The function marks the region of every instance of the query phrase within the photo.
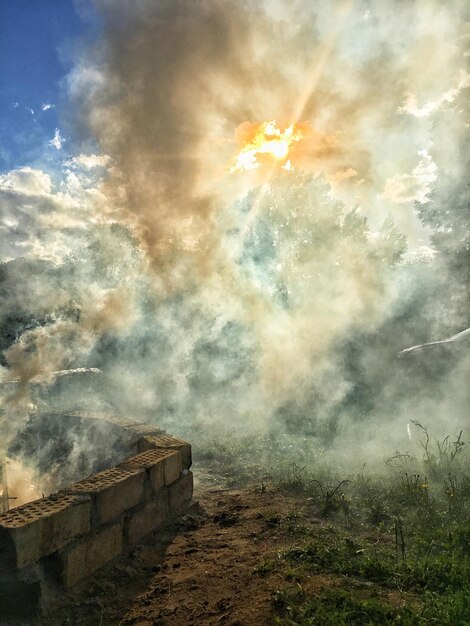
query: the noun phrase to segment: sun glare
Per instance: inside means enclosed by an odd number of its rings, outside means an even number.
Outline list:
[[[254,170],[262,166],[264,157],[279,162],[284,169],[292,170],[292,166],[291,162],[288,158],[292,146],[303,138],[304,132],[297,124],[293,124],[282,131],[276,120],[270,120],[253,126],[250,133],[245,137],[240,150],[233,164],[230,168],[230,173]]]

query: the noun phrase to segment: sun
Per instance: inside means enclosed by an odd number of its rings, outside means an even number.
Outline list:
[[[304,131],[298,124],[292,124],[283,130],[278,125],[277,120],[272,120],[250,126],[250,131],[247,136],[243,138],[242,146],[239,152],[229,170],[230,173],[254,170],[260,168],[263,162],[263,157],[279,163],[284,169],[291,170],[292,165],[289,159],[289,154],[293,145],[301,140],[304,136]]]

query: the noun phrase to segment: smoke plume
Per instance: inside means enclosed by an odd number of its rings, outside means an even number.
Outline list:
[[[64,277],[56,295],[64,304],[40,303],[55,318],[26,331],[5,350],[6,367],[26,385],[39,372],[77,366],[99,367],[112,382],[115,407],[174,421],[178,430],[195,418],[211,424],[216,422],[349,439],[354,433],[373,441],[404,429],[410,417],[457,425],[463,422],[467,398],[463,389],[469,365],[466,348],[444,348],[430,364],[425,354],[395,359],[404,348],[455,334],[468,326],[468,289],[462,287],[468,277],[463,250],[468,243],[468,218],[457,218],[451,225],[439,223],[448,189],[461,204],[466,202],[462,142],[468,111],[463,3],[422,0],[407,3],[351,1],[329,3],[215,0],[95,0],[103,24],[100,38],[79,57],[69,79],[69,119],[84,149],[93,142],[100,156],[76,156],[76,163],[107,168],[104,181],[96,184],[94,203],[67,258],[63,255],[44,271],[50,278],[61,266]],[[267,162],[252,172],[233,171],[233,162],[250,127],[274,119],[284,127],[295,123],[310,131],[293,147],[289,172]],[[48,217],[49,232],[63,238],[71,227]],[[458,232],[462,244],[442,242],[443,232]]]

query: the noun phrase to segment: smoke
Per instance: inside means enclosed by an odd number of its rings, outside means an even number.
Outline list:
[[[21,378],[20,395],[35,375],[68,367],[100,367],[112,383],[114,407],[172,420],[180,430],[196,416],[205,423],[236,423],[241,429],[260,428],[341,438],[390,439],[390,433],[403,432],[410,417],[458,426],[464,419],[466,398],[463,384],[469,365],[465,350],[440,352],[430,366],[425,354],[396,361],[396,354],[408,346],[449,336],[468,327],[468,301],[460,288],[465,273],[454,270],[459,251],[456,246],[445,249],[434,237],[447,228],[435,220],[445,188],[460,196],[464,172],[458,138],[466,124],[468,76],[465,70],[464,3],[421,0],[407,3],[358,1],[329,3],[215,0],[95,0],[103,24],[100,39],[81,55],[69,77],[69,118],[84,149],[94,141],[100,155],[78,155],[68,163],[68,187],[58,199],[45,179],[36,175],[34,193],[55,206],[40,218],[47,237],[63,243],[43,275],[63,274],[47,296],[35,290],[21,297],[21,309],[42,309],[54,317],[23,332],[4,352],[9,374]],[[246,128],[275,119],[281,124],[300,123],[312,131],[292,149],[293,173],[268,165],[251,172],[230,172]],[[78,226],[67,223],[63,200],[73,186],[88,189]],[[8,196],[21,197],[24,174],[10,174]],[[73,170],[106,167],[105,181],[90,180]],[[42,258],[44,239],[41,234],[32,249]],[[464,238],[465,223],[456,228]]]
[[[214,219],[219,205],[247,183],[234,177],[227,179],[227,167],[235,152],[234,131],[243,123],[274,119],[309,122],[315,132],[297,158],[300,169],[326,174],[333,181],[342,180],[347,202],[365,203],[364,211],[377,227],[392,209],[396,220],[415,241],[424,235],[412,211],[402,211],[399,204],[422,198],[436,174],[425,151],[430,145],[429,123],[418,123],[404,103],[411,93],[426,98],[440,87],[447,96],[437,96],[435,106],[453,99],[463,83],[459,59],[448,38],[456,39],[458,22],[450,7],[445,10],[429,1],[407,5],[384,2],[374,10],[366,3],[338,2],[314,10],[307,2],[285,3],[261,2],[179,2],[97,2],[104,24],[104,36],[71,75],[71,94],[80,100],[81,119],[114,164],[106,187],[114,207],[135,226],[161,281],[174,287],[177,272],[185,274],[180,281],[213,272],[221,254]],[[422,58],[433,71],[422,72]],[[436,83],[441,71],[448,78]],[[352,176],[341,179],[345,171]]]
[[[37,488],[38,478],[30,467],[25,467],[19,459],[6,459],[3,468],[5,484],[9,485],[6,497],[11,498],[9,508],[13,508],[41,497],[41,491]]]

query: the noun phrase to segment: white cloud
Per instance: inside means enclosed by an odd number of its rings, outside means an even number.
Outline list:
[[[49,194],[51,190],[51,180],[49,175],[40,170],[29,167],[22,167],[8,172],[0,176],[0,191],[28,195],[42,195]]]
[[[66,140],[61,137],[60,131],[57,127],[55,130],[54,138],[49,141],[49,145],[59,150],[61,149],[63,144]]]
[[[89,97],[96,93],[104,87],[105,83],[105,79],[102,71],[95,67],[86,63],[83,60],[77,64],[68,75],[69,92],[72,97],[83,97],[83,93],[87,93]]]
[[[437,167],[428,151],[423,150],[418,153],[421,158],[417,166],[412,170],[411,174],[402,173],[398,173],[386,180],[382,197],[395,204],[399,204],[416,201],[423,203],[428,202],[428,196],[432,187],[432,183],[437,179]]]
[[[43,103],[41,106],[42,111],[46,111],[55,108],[55,105],[50,103]]]
[[[108,155],[97,155],[93,154],[89,155],[81,154],[68,160],[65,164],[71,167],[80,167],[86,170],[92,169],[96,167],[106,167],[110,163],[110,159]]]
[[[13,102],[12,105],[12,107],[16,109],[17,108],[19,107],[19,102]]]
[[[460,70],[458,83],[435,100],[429,101],[420,106],[419,107],[417,95],[408,92],[405,96],[405,101],[403,105],[398,108],[398,112],[402,114],[409,114],[418,118],[427,116],[440,108],[446,103],[453,103],[463,89],[470,86],[470,74],[462,70]]]
[[[29,167],[22,167],[0,175],[0,262],[22,256],[37,257],[59,263],[89,226],[104,219],[102,208],[105,201],[104,197],[96,186],[100,180],[96,176],[90,177],[78,168],[73,172],[66,169],[63,173],[63,179],[58,188],[54,188],[50,176],[42,170]]]

